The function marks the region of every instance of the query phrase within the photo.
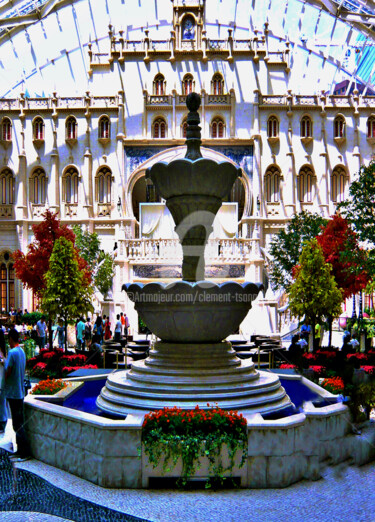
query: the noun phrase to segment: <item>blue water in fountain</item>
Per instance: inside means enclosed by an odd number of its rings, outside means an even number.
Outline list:
[[[102,412],[96,405],[96,399],[100,393],[101,389],[105,386],[106,379],[98,379],[94,380],[86,381],[82,387],[74,393],[69,396],[63,403],[63,406],[69,408],[91,414],[106,418],[115,419],[124,419],[124,416],[117,416]]]
[[[313,391],[300,381],[298,380],[284,379],[280,376],[280,381],[286,392],[296,407],[290,406],[280,411],[261,415],[266,420],[274,420],[290,416],[302,411],[303,403],[307,401],[312,401],[315,407],[323,407],[337,402],[336,397],[325,399]],[[107,418],[113,419],[126,418],[122,416],[110,415],[101,411],[96,405],[96,400],[101,390],[105,385],[107,379],[98,379],[96,380],[86,381],[83,386],[64,401],[63,406],[76,410]]]

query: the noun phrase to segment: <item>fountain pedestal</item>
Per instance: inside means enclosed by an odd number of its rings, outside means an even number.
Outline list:
[[[122,371],[116,372],[108,376],[106,385],[97,401],[97,405],[102,409],[113,414],[124,415],[128,413],[137,414],[160,409],[166,406],[176,406],[185,409],[193,409],[197,404],[202,408],[207,408],[207,404],[218,404],[221,408],[249,413],[261,412],[266,413],[283,409],[291,404],[290,400],[276,375],[266,372],[257,372],[251,359],[241,362],[229,342],[193,344],[180,344],[157,342],[146,360],[133,363],[132,369],[126,372]]]

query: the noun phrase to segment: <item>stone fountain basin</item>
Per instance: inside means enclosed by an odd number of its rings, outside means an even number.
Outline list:
[[[146,178],[150,178],[154,183],[159,194],[166,199],[187,195],[200,196],[211,196],[223,200],[229,193],[237,177],[242,175],[241,169],[226,161],[220,162],[205,158],[200,158],[196,160],[184,159],[179,159],[169,162],[171,163],[160,162],[147,169],[146,174]]]
[[[126,291],[129,299],[135,303],[135,308],[149,329],[157,336],[165,342],[183,343],[215,343],[221,341],[236,331],[247,314],[263,285],[249,282],[241,284],[233,282],[218,284],[208,281],[201,281],[193,283],[182,281],[167,283],[150,283],[146,284],[138,283],[124,284],[121,289]]]

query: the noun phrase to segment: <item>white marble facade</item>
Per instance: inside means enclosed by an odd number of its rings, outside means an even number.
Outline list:
[[[4,256],[19,248],[25,251],[32,237],[31,225],[39,220],[45,208],[56,210],[64,223],[81,223],[99,234],[104,249],[111,252],[117,242],[116,269],[111,314],[127,309],[134,325],[137,317],[120,289],[123,282],[176,276],[181,252],[175,239],[143,239],[139,237],[139,203],[155,200],[152,189],[143,180],[145,169],[154,162],[184,155],[185,96],[192,89],[202,95],[201,120],[204,156],[232,161],[243,168],[243,178],[229,199],[239,203],[238,229],[235,236],[211,239],[207,251],[208,275],[218,280],[263,280],[267,262],[263,252],[271,237],[295,211],[305,209],[329,216],[345,194],[360,165],[373,157],[375,144],[375,99],[371,79],[354,74],[361,69],[358,62],[349,62],[347,48],[361,56],[361,23],[354,22],[350,28],[343,18],[335,18],[311,2],[292,1],[282,10],[276,0],[269,2],[242,0],[172,0],[124,0],[103,1],[78,0],[47,5],[40,16],[32,11],[26,24],[19,26],[4,5],[0,14],[0,62],[1,66],[0,111],[1,138],[0,143],[0,261],[10,268]],[[32,309],[32,296],[16,280],[14,306]],[[334,96],[335,84],[346,79],[346,93]],[[355,89],[359,80],[364,89]],[[347,41],[345,48],[337,43]]]

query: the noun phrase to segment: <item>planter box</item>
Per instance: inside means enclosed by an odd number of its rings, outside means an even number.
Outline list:
[[[173,468],[173,463],[170,464],[170,468],[163,472],[163,457],[155,468],[150,463],[143,444],[142,445],[142,488],[149,488],[149,478],[173,478],[177,479],[181,477],[182,473],[182,459],[179,457],[176,464]],[[234,466],[232,470],[223,473],[223,477],[231,477],[239,481],[240,487],[247,487],[247,458],[241,468],[239,467],[242,459],[242,450],[237,450],[234,459]],[[213,477],[212,471],[210,472],[210,463],[208,457],[200,457],[199,462],[200,468],[195,470],[195,474],[187,479],[190,480],[206,480],[210,477]],[[223,444],[219,458],[224,468],[228,467],[230,463],[227,446]]]

